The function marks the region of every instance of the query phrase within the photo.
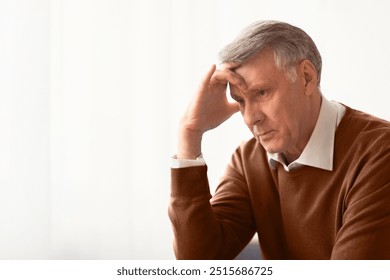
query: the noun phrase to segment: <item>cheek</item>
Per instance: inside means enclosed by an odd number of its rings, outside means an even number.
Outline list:
[[[270,110],[268,115],[271,122],[275,125],[277,129],[281,131],[285,136],[290,135],[294,135],[294,131],[296,130],[297,126],[297,117],[301,112],[297,106],[297,102],[288,97],[292,97],[292,93],[287,91],[284,95],[290,96],[282,99],[277,100],[274,105],[272,109]]]
[[[296,136],[296,125],[293,121],[293,116],[289,115],[286,111],[282,111],[278,114],[270,116],[269,120],[274,129],[278,131],[279,137],[285,141],[289,142],[293,140]]]

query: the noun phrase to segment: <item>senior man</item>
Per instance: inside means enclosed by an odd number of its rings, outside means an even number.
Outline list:
[[[231,43],[220,52],[222,67],[217,71],[214,64],[202,81],[191,103],[180,122],[178,148],[171,171],[171,198],[169,213],[175,236],[174,249],[177,259],[233,259],[246,245],[257,232],[263,256],[267,259],[390,259],[390,123],[386,121],[325,98],[320,89],[321,57],[313,40],[302,30],[287,23],[271,21],[258,21],[249,26]],[[254,137],[236,149],[215,193],[211,197],[207,176],[207,166],[202,157],[201,145],[203,133],[215,128],[240,110],[244,120]],[[226,97],[227,85],[235,102],[230,104]]]

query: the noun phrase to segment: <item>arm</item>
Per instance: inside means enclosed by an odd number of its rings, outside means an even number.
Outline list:
[[[381,144],[376,146],[366,147],[366,151],[374,151],[376,156],[372,157],[363,165],[359,167],[360,173],[354,178],[354,182],[346,197],[344,204],[345,210],[342,218],[344,223],[337,235],[336,241],[332,253],[332,259],[390,259],[390,154],[390,149],[388,135],[377,140]]]
[[[222,195],[217,193],[219,197],[213,206],[210,202],[211,196],[208,183],[206,166],[172,169],[172,190],[169,214],[173,226],[175,237],[175,254],[178,259],[213,259],[218,258],[227,259],[235,257],[250,239],[254,232],[253,227],[249,225],[252,221],[249,201],[244,180],[235,178],[227,179],[222,183],[225,187]],[[201,154],[201,145],[202,137],[205,132],[218,126],[238,110],[238,105],[229,103],[226,97],[226,89],[228,82],[238,87],[245,87],[245,83],[240,76],[226,69],[222,71],[216,70],[214,65],[206,75],[180,123],[177,159],[195,159]]]
[[[175,254],[178,259],[233,259],[245,246],[253,236],[255,229],[247,186],[240,169],[235,166],[238,161],[238,151],[228,167],[213,199],[210,194],[207,177],[207,167],[205,166],[177,169],[172,169],[172,190],[169,214],[173,226],[175,237]]]

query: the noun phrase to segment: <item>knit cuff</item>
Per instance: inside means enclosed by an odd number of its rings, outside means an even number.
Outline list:
[[[209,195],[210,193],[207,175],[207,166],[198,166],[194,167],[190,167],[177,169],[173,168],[171,170],[171,197],[184,197],[193,198],[198,196]]]

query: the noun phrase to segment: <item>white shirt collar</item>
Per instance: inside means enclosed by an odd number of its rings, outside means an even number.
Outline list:
[[[271,166],[275,168],[276,161],[281,163],[286,171],[290,171],[303,165],[310,166],[327,170],[332,171],[333,167],[334,140],[336,129],[341,120],[344,115],[346,110],[344,106],[334,101],[330,102],[323,95],[320,112],[314,129],[310,138],[299,158],[288,165],[285,164],[285,159],[283,154],[279,154],[267,153],[268,159]]]

